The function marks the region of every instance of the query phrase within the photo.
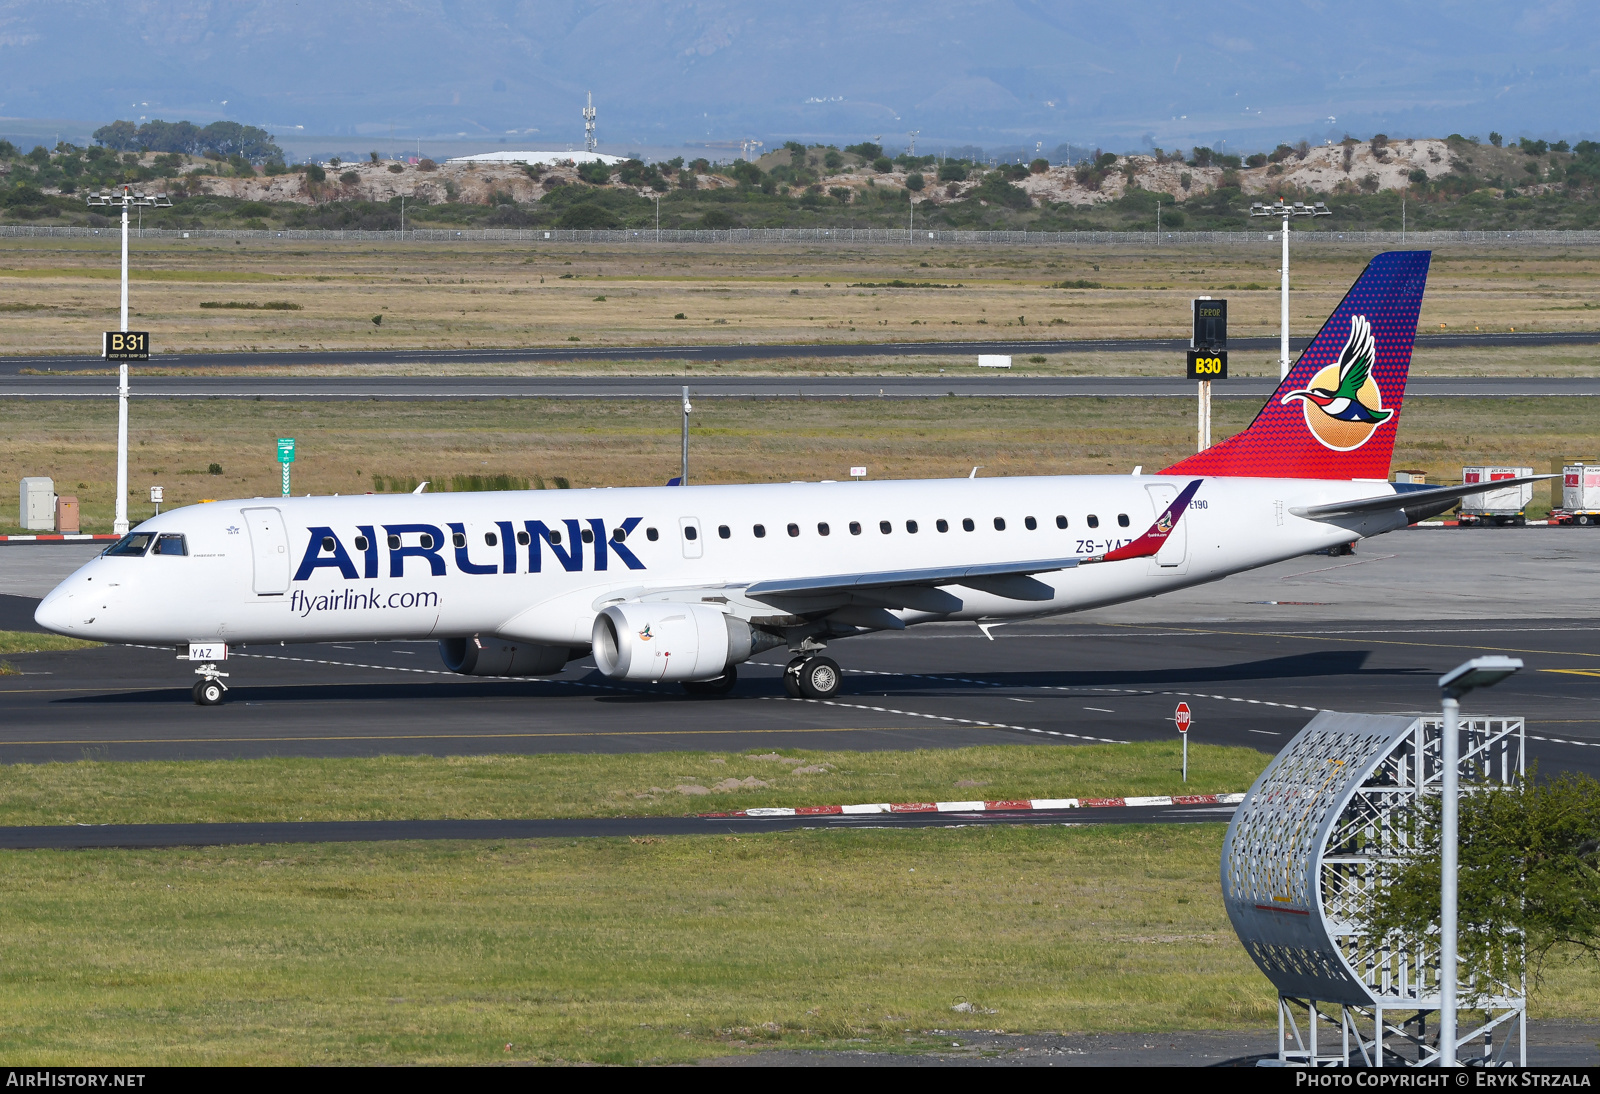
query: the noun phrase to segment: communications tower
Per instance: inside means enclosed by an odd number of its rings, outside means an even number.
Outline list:
[[[582,113],[585,124],[585,151],[592,153],[598,152],[598,145],[596,131],[596,122],[597,112],[592,100],[592,91],[587,96],[587,104]]]

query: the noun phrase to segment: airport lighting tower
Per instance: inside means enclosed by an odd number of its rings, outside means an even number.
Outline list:
[[[597,112],[592,101],[592,91],[587,96],[587,104],[582,113],[585,124],[585,151],[592,153],[597,153],[598,145],[596,133],[596,122]]]
[[[128,266],[129,209],[134,207],[171,208],[172,202],[163,194],[148,194],[133,191],[130,185],[124,184],[119,192],[103,191],[86,195],[86,203],[92,207],[121,207],[121,261],[120,332],[128,332]],[[119,367],[117,475],[114,532],[120,536],[128,533],[127,493],[129,369],[124,360]]]
[[[1309,217],[1332,215],[1330,211],[1322,201],[1310,205],[1300,202],[1287,203],[1280,198],[1273,205],[1257,202],[1252,204],[1249,215],[1253,217],[1282,217],[1281,308],[1280,353],[1280,380],[1287,376],[1290,368],[1289,329],[1289,249],[1290,221],[1292,217]]]

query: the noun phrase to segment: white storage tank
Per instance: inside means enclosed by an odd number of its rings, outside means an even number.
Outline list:
[[[25,477],[21,479],[20,492],[19,523],[26,531],[52,531],[55,524],[56,497],[52,479],[47,477]]]

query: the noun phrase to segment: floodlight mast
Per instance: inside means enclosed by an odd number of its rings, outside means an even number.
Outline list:
[[[1522,660],[1500,656],[1486,656],[1466,662],[1439,679],[1443,719],[1441,749],[1441,899],[1439,981],[1440,1006],[1439,1033],[1439,1065],[1457,1067],[1457,959],[1459,771],[1459,699],[1472,689],[1492,686],[1524,667]]]
[[[134,193],[129,184],[123,184],[120,194],[107,191],[87,194],[85,202],[90,206],[121,206],[121,251],[120,332],[128,332],[128,265],[129,211],[131,207],[171,208],[172,202],[163,194],[146,195],[142,192]],[[115,506],[114,533],[120,536],[129,531],[127,509],[127,460],[129,375],[127,362],[119,365],[117,476],[117,492]]]
[[[1281,198],[1271,205],[1258,202],[1252,204],[1249,215],[1253,217],[1280,216],[1282,220],[1281,298],[1280,343],[1280,380],[1286,377],[1290,368],[1289,329],[1289,226],[1291,217],[1332,215],[1323,201],[1308,205],[1302,202],[1286,203]]]

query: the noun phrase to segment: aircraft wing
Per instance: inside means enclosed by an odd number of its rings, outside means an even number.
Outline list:
[[[1050,599],[1054,594],[1043,583],[1029,580],[1031,575],[1076,567],[1081,562],[1077,557],[1042,560],[850,574],[836,574],[807,578],[758,581],[745,588],[745,594],[754,599],[769,601],[775,598],[836,596],[896,588],[920,587],[929,588],[946,585],[963,585],[1023,600]]]
[[[1410,524],[1444,512],[1465,496],[1560,477],[1551,473],[1468,485],[1416,489],[1385,496],[1311,506],[1290,508],[1290,514],[1312,520],[1331,521],[1345,517],[1364,516],[1401,510]]]

